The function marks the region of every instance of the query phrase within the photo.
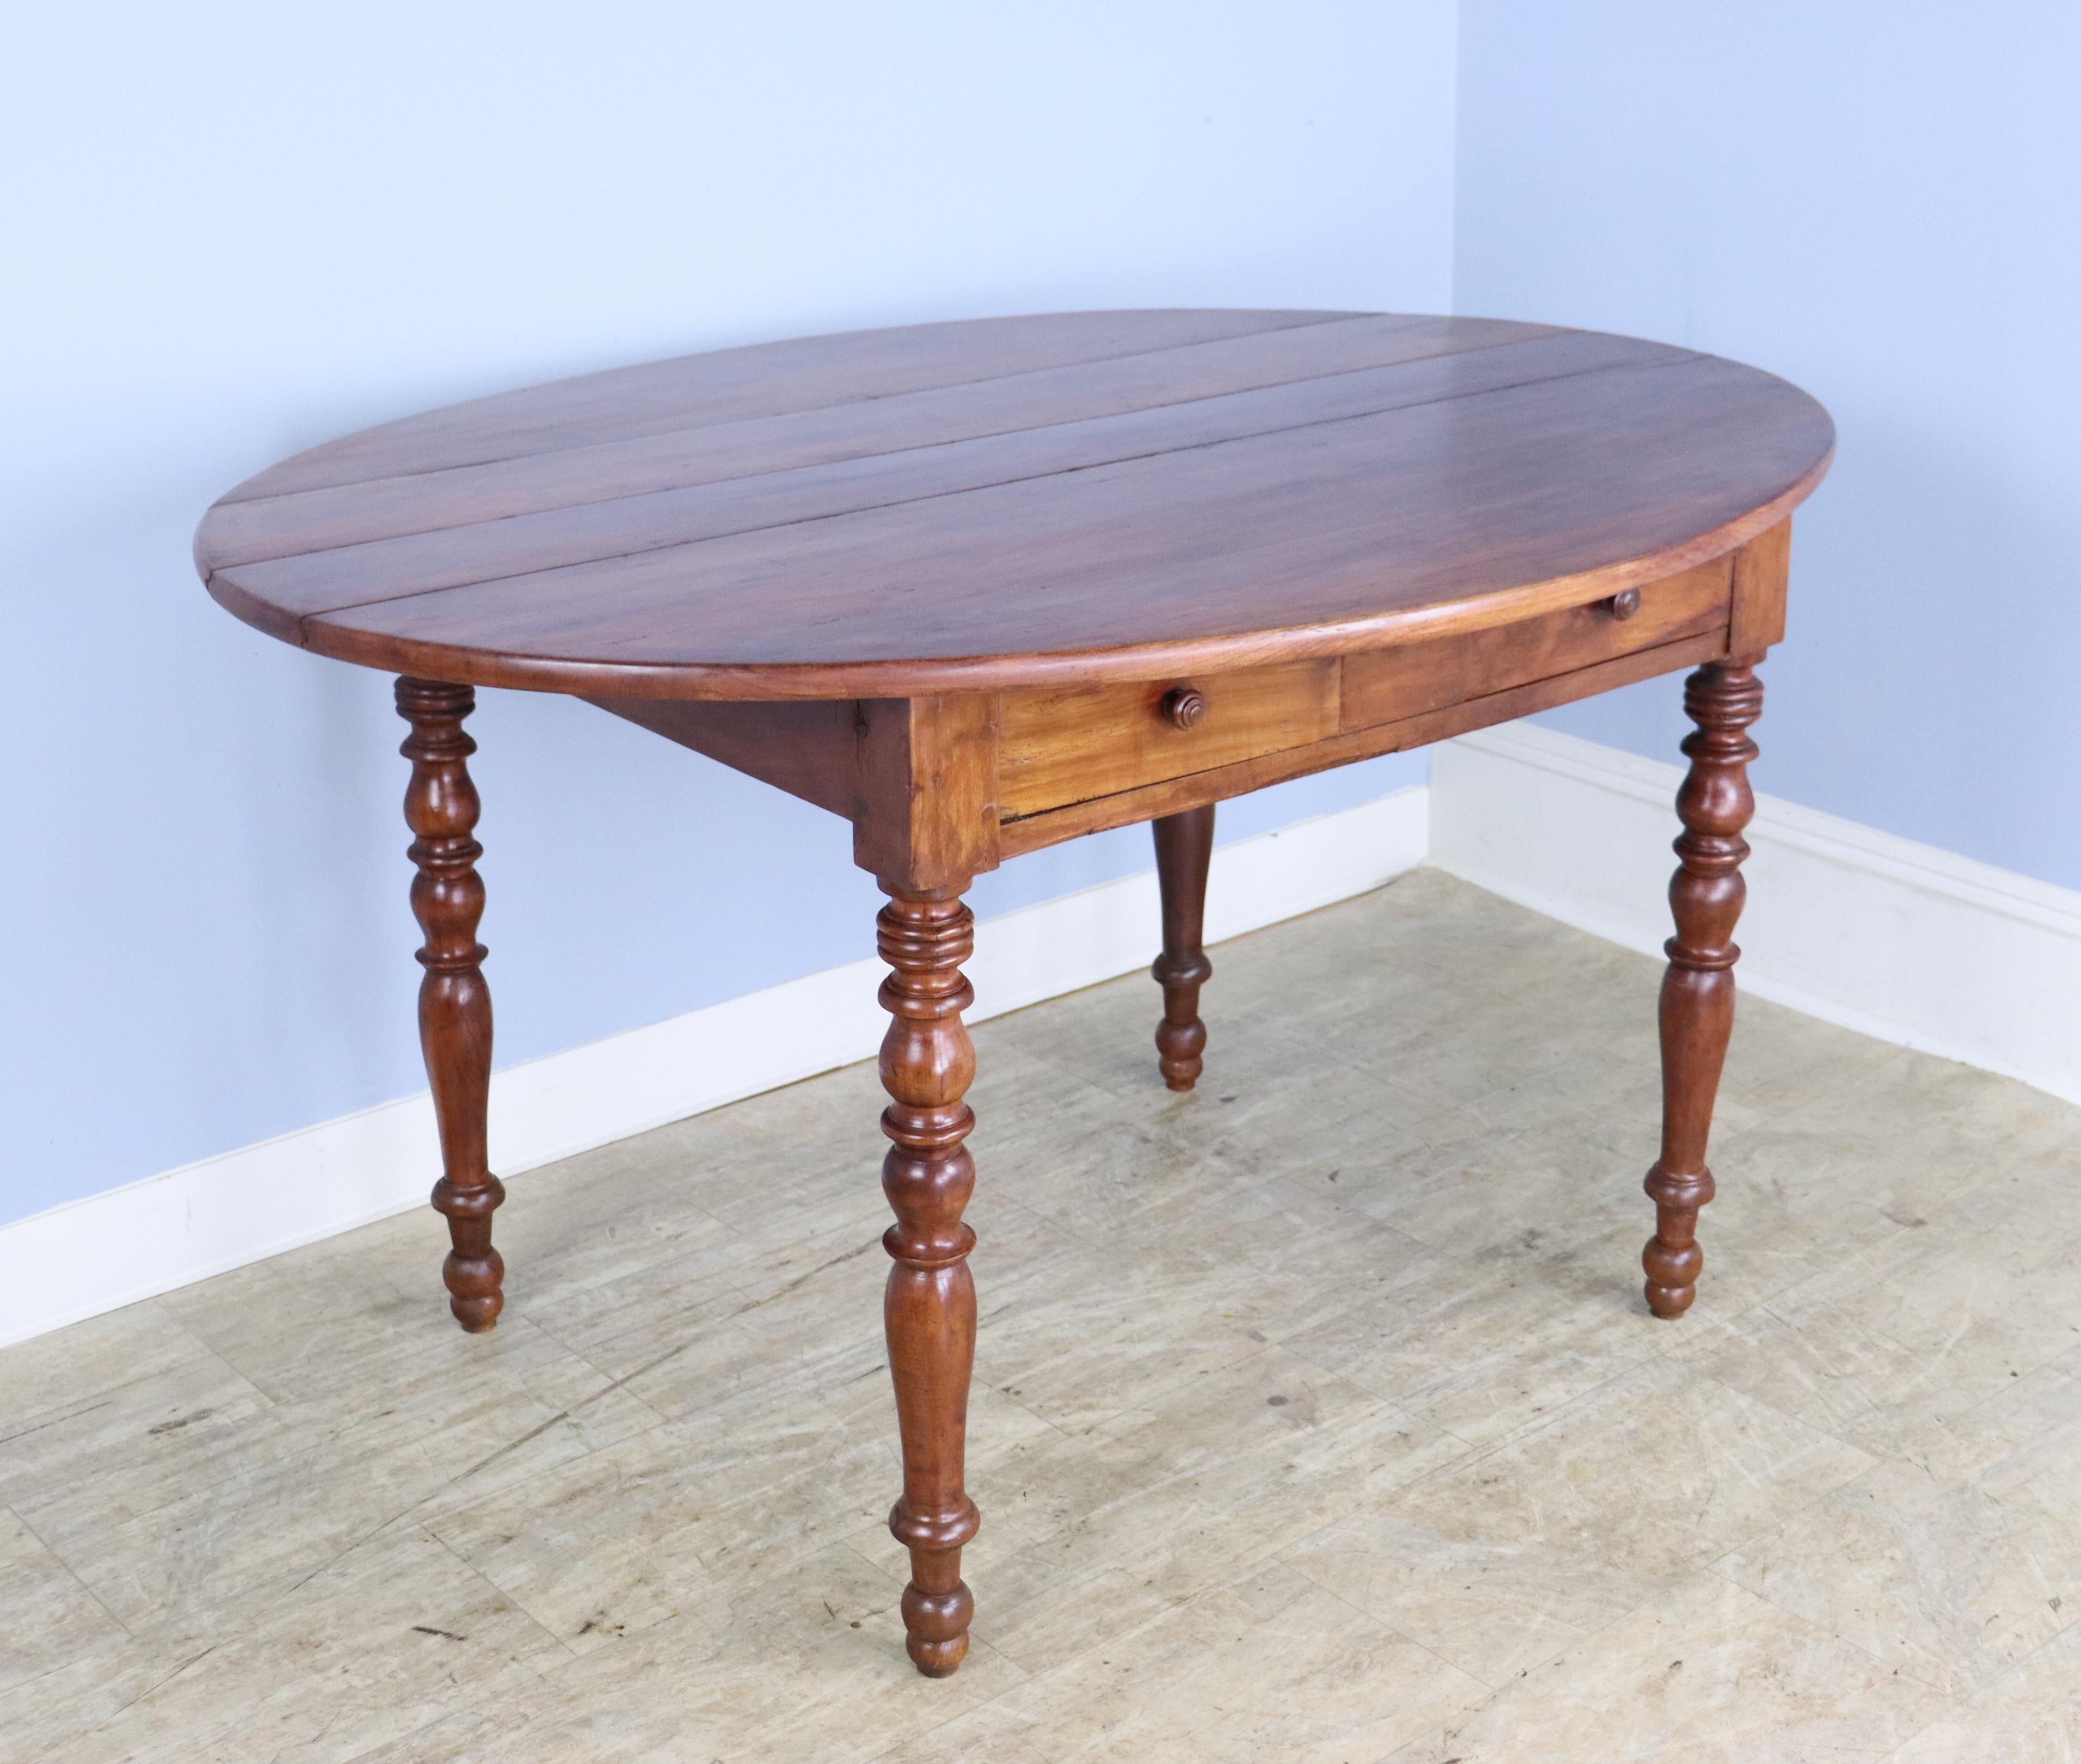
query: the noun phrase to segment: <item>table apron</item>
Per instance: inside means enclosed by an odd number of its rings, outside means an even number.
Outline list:
[[[1727,656],[1727,634],[1722,629],[1583,667],[1565,675],[1479,696],[1440,709],[1331,736],[1322,740],[1006,822],[1000,828],[1000,857],[1008,857],[1078,836],[1167,815],[1344,764],[1423,746],[1660,675]]]
[[[1623,599],[1601,600],[1487,629],[1314,663],[1292,663],[1175,681],[1003,693],[999,701],[998,798],[1004,855],[1208,802],[1332,766],[1423,743],[1727,651],[1735,586],[1735,556],[1728,554],[1653,583]],[[1166,714],[1188,692],[1198,698],[1196,720],[1182,728]]]
[[[1420,746],[1710,660],[1756,656],[1782,635],[1789,521],[1737,549],[1621,595],[1488,628],[1341,656],[1271,663],[1202,676],[881,701],[591,700],[600,707],[852,821],[856,860],[889,884],[928,890],[954,884],[1014,856],[1094,831],[1162,817],[1339,765]]]

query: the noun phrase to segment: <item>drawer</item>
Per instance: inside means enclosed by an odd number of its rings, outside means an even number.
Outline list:
[[[1342,684],[1341,728],[1359,730],[1438,709],[1679,640],[1726,629],[1730,614],[1733,554],[1642,587],[1638,608],[1628,618],[1616,617],[1608,600],[1544,615],[1508,625],[1346,657]]]
[[[1322,739],[1338,730],[1339,663],[1329,659],[1147,683],[1007,693],[1001,697],[998,800],[1001,818],[1009,819],[1133,789]],[[1200,707],[1173,719],[1174,694],[1196,693]]]

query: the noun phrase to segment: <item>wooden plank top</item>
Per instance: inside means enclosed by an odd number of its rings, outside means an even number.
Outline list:
[[[1179,310],[1081,313],[923,326],[754,346],[584,377],[445,408],[320,446],[251,478],[210,508],[195,538],[197,567],[223,606],[275,636],[339,659],[430,678],[629,697],[850,697],[1169,676],[1379,647],[1586,603],[1723,553],[1785,518],[1827,470],[1834,429],[1818,403],[1781,379],[1714,356],[1612,335],[1480,319],[1323,312]]]

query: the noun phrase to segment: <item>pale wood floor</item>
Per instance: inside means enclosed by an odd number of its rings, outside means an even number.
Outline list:
[[[0,1758],[109,1760],[1225,1761],[2072,1759],[2081,1743],[2081,1114],[2021,1087],[1745,1001],[1723,1103],[1700,1311],[1678,1325],[1651,1321],[1637,1297],[1654,1113],[1654,965],[1423,871],[1375,895],[1217,949],[1209,1075],[1196,1097],[1171,1099],[1154,1074],[1154,987],[1128,979],[982,1028],[975,1268],[983,1309],[969,1482],[985,1516],[967,1570],[978,1605],[970,1663],[948,1683],[914,1678],[900,1649],[900,1554],[881,1526],[898,1476],[879,1331],[878,1088],[864,1067],[797,1086],[517,1179],[500,1223],[511,1302],[494,1337],[470,1340],[448,1324],[435,1276],[442,1225],[430,1212],[389,1223],[0,1353]]]

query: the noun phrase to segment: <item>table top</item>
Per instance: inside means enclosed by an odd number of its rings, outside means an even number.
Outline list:
[[[715,698],[855,697],[1171,676],[1381,646],[1584,604],[1721,554],[1782,520],[1827,469],[1834,429],[1821,406],[1782,379],[1722,359],[1625,337],[1485,319],[1327,312],[1181,309],[1062,314],[856,332],[701,354],[483,398],[378,427],[300,454],[248,480],[209,509],[195,538],[197,567],[222,605],[273,635],[343,660],[443,680],[625,697]]]

